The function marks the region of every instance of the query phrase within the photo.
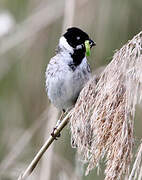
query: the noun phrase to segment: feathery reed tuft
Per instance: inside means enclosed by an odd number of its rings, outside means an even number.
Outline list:
[[[81,92],[76,104],[72,111],[70,122],[71,122],[72,143],[73,147],[77,147],[78,152],[83,156],[84,162],[88,163],[86,174],[95,167],[99,167],[100,160],[106,158],[105,180],[114,180],[121,179],[124,175],[127,176],[129,172],[130,163],[132,158],[133,136],[133,127],[135,111],[135,105],[141,101],[142,95],[142,32],[141,32],[119,50],[115,53],[112,60],[99,77],[98,79],[94,76],[87,84]]]
[[[130,175],[128,180],[141,180],[142,178],[142,141],[141,144],[139,146],[137,154],[136,153],[136,158],[131,171]]]

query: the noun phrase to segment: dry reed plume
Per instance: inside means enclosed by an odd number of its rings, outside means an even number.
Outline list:
[[[142,178],[142,141],[141,144],[139,146],[135,161],[133,165],[133,167],[129,177],[129,180],[141,180]]]
[[[135,111],[135,105],[141,101],[142,96],[141,91],[142,93],[142,32],[141,32],[119,50],[115,53],[111,62],[105,69],[98,79],[94,76],[82,91],[73,110],[72,109],[71,120],[72,145],[77,148],[79,153],[83,156],[83,158],[88,164],[86,174],[95,167],[99,167],[100,161],[105,158],[106,159],[105,180],[116,180],[128,175],[129,171],[130,163],[132,158],[133,136],[133,127]]]

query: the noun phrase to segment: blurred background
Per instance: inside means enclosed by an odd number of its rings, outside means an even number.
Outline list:
[[[58,43],[59,38],[66,28],[72,26],[76,26],[81,28],[89,34],[91,38],[97,42],[97,46],[92,51],[92,55],[88,59],[93,71],[96,71],[101,68],[106,66],[111,60],[116,49],[120,49],[127,41],[142,30],[142,0],[121,0],[117,1],[111,0],[53,0],[0,0],[0,180],[13,180],[17,179],[20,173],[26,168],[47,138],[50,134],[58,116],[57,109],[51,106],[45,91],[45,72],[46,66],[52,56],[54,56],[56,47]],[[63,130],[61,138],[53,144],[43,157],[31,176],[27,179],[40,180],[93,180],[91,179],[104,180],[103,169],[104,165],[102,164],[102,170],[97,177],[97,170],[93,170],[88,176],[84,176],[84,168],[81,162],[76,155],[76,150],[71,148],[70,141],[70,131],[69,127]],[[137,108],[134,134],[136,141],[135,147],[139,143],[142,136],[142,130],[141,132],[142,123],[141,119],[142,115],[140,104]]]

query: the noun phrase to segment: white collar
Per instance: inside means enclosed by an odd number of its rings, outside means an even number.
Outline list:
[[[71,53],[75,52],[74,51],[73,48],[69,45],[65,37],[63,36],[62,36],[59,41],[59,47],[63,50],[64,49],[70,52]]]

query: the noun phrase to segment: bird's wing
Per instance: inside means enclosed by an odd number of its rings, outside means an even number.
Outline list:
[[[57,55],[52,58],[51,59],[47,67],[46,72],[46,89],[48,90],[49,85],[50,81],[52,78],[56,78],[63,77],[63,75],[66,70],[65,63],[64,65],[60,59],[61,57]]]

